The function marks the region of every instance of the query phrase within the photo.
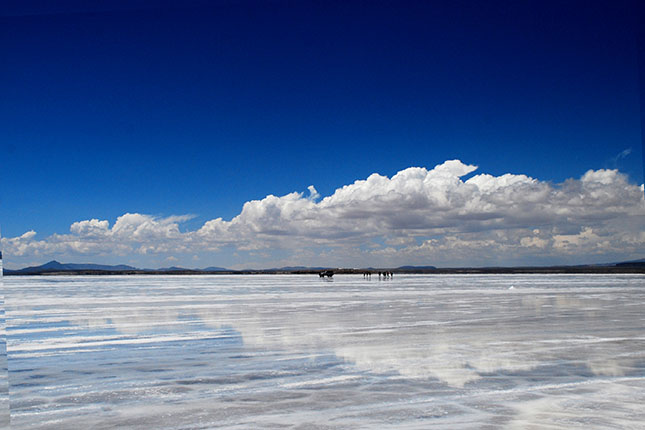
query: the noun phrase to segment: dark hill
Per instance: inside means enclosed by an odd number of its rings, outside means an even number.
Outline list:
[[[174,266],[169,267],[156,269],[156,271],[163,272],[182,271],[186,272],[187,271],[193,271],[193,269],[188,269],[180,267]]]
[[[109,265],[74,263],[61,263],[54,260],[39,266],[32,266],[17,270],[4,270],[8,273],[25,274],[35,274],[51,272],[66,271],[92,270],[105,271],[114,271],[137,270],[137,269],[131,266],[123,265]]]
[[[620,267],[645,267],[645,259],[640,259],[636,260],[629,261],[617,263],[616,262],[615,266]]]

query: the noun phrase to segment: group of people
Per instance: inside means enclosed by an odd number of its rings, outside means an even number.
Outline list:
[[[382,278],[380,277],[387,278],[392,278],[393,276],[393,272],[389,271],[379,271],[378,274],[380,280]],[[363,272],[363,277],[366,278],[371,278],[372,272],[366,271],[367,272]]]

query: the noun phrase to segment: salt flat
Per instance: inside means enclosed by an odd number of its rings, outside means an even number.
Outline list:
[[[3,289],[2,264],[1,252],[0,254],[0,430],[4,430],[9,428],[9,419],[10,415],[9,410],[8,385],[8,374],[6,348],[5,312]]]
[[[11,429],[275,429],[333,429],[642,428],[645,418],[645,275],[397,275],[387,280],[340,274],[329,280],[309,275],[231,276],[4,277],[11,419]]]

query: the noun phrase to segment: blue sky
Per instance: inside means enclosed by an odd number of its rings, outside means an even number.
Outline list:
[[[175,224],[179,234],[195,232],[213,218],[229,221],[240,214],[245,202],[302,191],[305,200],[312,184],[321,199],[376,172],[388,178],[410,167],[432,168],[452,159],[479,168],[461,177],[462,182],[479,173],[526,175],[558,190],[567,179],[579,180],[588,170],[617,169],[634,188],[643,183],[636,26],[631,3],[557,2],[288,2],[284,1],[102,2],[31,2],[9,2],[0,21],[3,54],[0,144],[3,189],[0,195],[0,224],[5,240],[36,231],[20,244],[4,242],[6,266],[43,262],[49,259],[158,265],[170,263],[188,266],[300,264],[370,263],[369,249],[400,251],[394,259],[433,263],[433,255],[405,254],[406,247],[470,232],[467,228],[431,225],[417,235],[401,228],[367,235],[338,249],[336,245],[310,238],[312,248],[301,250],[302,232],[293,235],[294,243],[240,244],[228,239],[208,249],[195,245],[195,237],[180,244],[158,237],[153,247],[110,239],[104,247],[58,246],[62,242],[84,242],[69,226],[87,220],[107,221],[110,229],[124,214],[141,214],[158,223]],[[489,263],[570,262],[641,256],[643,245],[637,242],[626,252],[588,253],[526,253],[519,259],[495,257]],[[609,227],[580,223],[575,226],[549,225],[553,236]],[[457,254],[443,264],[469,265],[468,257]],[[255,224],[249,231],[272,235]],[[368,253],[354,260],[352,249]],[[347,240],[352,230],[339,229]]]

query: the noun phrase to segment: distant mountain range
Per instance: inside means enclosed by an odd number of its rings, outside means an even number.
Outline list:
[[[120,271],[137,270],[136,268],[126,265],[111,265],[89,264],[63,263],[54,260],[39,266],[32,266],[17,270],[4,269],[4,273],[9,274],[13,273],[34,274],[46,272],[67,271],[92,270],[103,271]]]
[[[62,263],[54,260],[39,266],[32,266],[16,270],[4,269],[4,274],[9,275],[21,275],[53,273],[64,272],[108,272],[112,273],[116,272],[135,273],[158,272],[208,272],[231,271],[229,269],[217,267],[208,267],[204,269],[187,269],[179,267],[171,267],[155,269],[141,269],[127,265],[110,265],[74,263]]]
[[[318,271],[327,270],[330,268],[326,267],[318,267],[298,266],[286,266],[279,268],[265,269],[268,271]]]
[[[213,266],[202,269],[191,269],[174,266],[169,267],[156,269],[143,269],[147,271],[170,272],[188,272],[192,271],[201,272],[211,272],[232,271],[229,269],[218,267]]]
[[[333,270],[337,273],[361,273],[365,271],[377,272],[382,269],[372,267],[360,269],[339,269],[327,267],[289,266],[267,269],[253,269],[235,270],[212,266],[201,269],[190,269],[174,266],[155,269],[141,269],[127,265],[114,265],[63,263],[54,260],[39,266],[32,266],[16,270],[4,269],[4,274],[9,275],[69,274],[187,274],[214,273],[264,273],[268,274],[279,273],[314,273],[326,270]],[[605,273],[632,272],[641,273],[645,272],[645,258],[631,261],[603,264],[564,266],[536,267],[491,267],[469,268],[438,268],[430,265],[418,266],[409,265],[384,269],[398,273],[568,273]]]
[[[635,260],[624,262],[616,263],[613,265],[618,266],[641,266],[645,267],[645,259],[637,259],[639,260]]]

